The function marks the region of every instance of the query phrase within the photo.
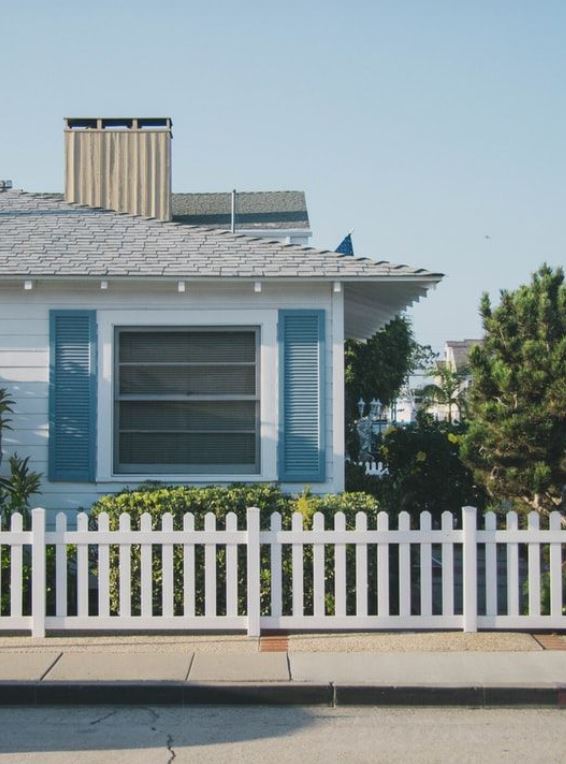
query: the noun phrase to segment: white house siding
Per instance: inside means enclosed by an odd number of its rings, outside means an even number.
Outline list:
[[[332,388],[338,381],[332,366],[333,337],[340,336],[343,325],[343,302],[332,296],[332,284],[287,285],[263,283],[261,293],[255,293],[253,284],[188,284],[186,293],[178,293],[175,282],[145,285],[131,281],[120,284],[111,281],[107,291],[101,290],[99,281],[91,284],[71,282],[63,286],[54,282],[37,282],[32,291],[24,291],[22,282],[18,287],[0,284],[0,387],[7,388],[15,402],[12,429],[3,433],[3,459],[16,452],[21,456],[31,456],[31,466],[44,475],[41,496],[36,497],[36,503],[52,511],[67,510],[71,512],[80,507],[87,508],[101,495],[117,491],[126,486],[134,487],[136,482],[50,483],[47,479],[48,428],[49,328],[49,310],[56,309],[130,310],[134,311],[198,309],[208,310],[233,310],[324,309],[326,313],[326,444],[327,448],[326,483],[311,485],[312,490],[318,492],[332,492],[343,489],[342,455],[338,453],[342,440],[342,416],[338,422],[339,432],[333,433],[333,401]],[[282,489],[297,491],[301,486],[284,484]],[[340,412],[341,390],[336,398]]]

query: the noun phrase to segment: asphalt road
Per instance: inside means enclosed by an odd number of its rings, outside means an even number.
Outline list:
[[[170,764],[222,762],[271,762],[284,763],[337,762],[466,762],[564,762],[566,747],[566,710],[542,709],[495,709],[486,710],[438,708],[428,709],[406,708],[219,707],[88,707],[0,708],[0,764],[33,762],[65,764],[118,763]]]

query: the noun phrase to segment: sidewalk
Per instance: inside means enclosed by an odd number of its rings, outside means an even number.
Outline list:
[[[41,640],[19,637],[0,637],[0,705],[29,704],[229,704],[422,705],[546,705],[566,707],[566,649],[566,638],[557,636],[552,643],[559,649],[543,649],[544,639],[525,634],[373,634],[295,635],[253,640],[236,635],[112,637],[52,637]],[[284,643],[287,649],[281,651],[271,648]]]

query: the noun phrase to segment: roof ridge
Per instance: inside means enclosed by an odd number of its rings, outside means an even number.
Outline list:
[[[249,190],[236,190],[236,194],[245,194],[249,195],[262,194],[305,194],[305,190],[295,189],[260,190],[247,191]],[[227,191],[218,191],[214,192],[206,191],[173,191],[172,194],[177,195],[181,194],[186,195],[194,195],[203,196],[208,195],[212,196],[221,195],[232,195],[232,190]]]

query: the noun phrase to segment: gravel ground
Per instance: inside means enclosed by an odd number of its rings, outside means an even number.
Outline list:
[[[380,633],[298,634],[288,636],[288,651],[293,652],[369,652],[478,651],[482,652],[501,651],[535,651],[543,648],[530,634],[507,632],[484,632],[469,634],[458,632]],[[40,652],[60,649],[66,652],[84,652],[89,651],[116,653],[160,653],[199,652],[214,654],[258,653],[259,640],[242,635],[146,635],[82,636],[48,637],[44,639],[35,639],[25,636],[0,636],[0,652]]]
[[[542,650],[542,648],[530,634],[507,632],[484,632],[476,633],[450,632],[382,633],[312,634],[290,635],[289,640],[289,652],[428,652],[457,651],[478,651],[482,652],[503,651],[509,652]]]
[[[0,637],[0,653],[13,652],[40,652],[60,649],[65,652],[130,653],[160,653],[199,652],[216,654],[251,653],[258,653],[258,639],[240,635],[161,635],[143,634],[145,635],[84,636],[48,637],[44,639],[16,636],[8,637],[4,636]]]

